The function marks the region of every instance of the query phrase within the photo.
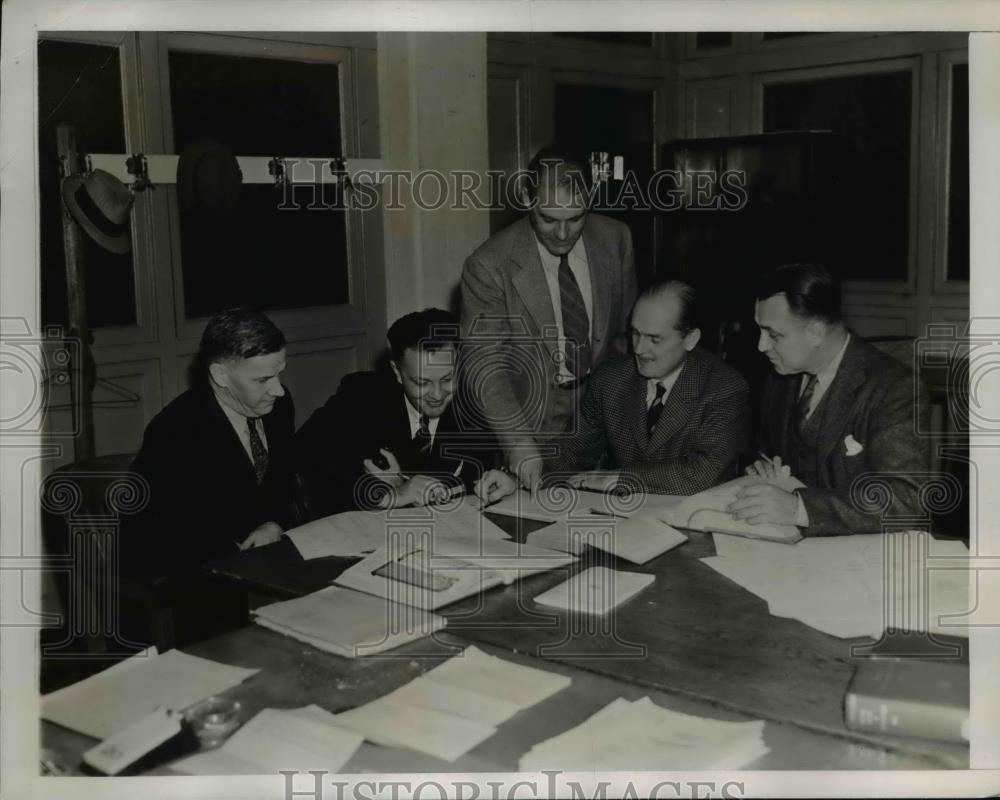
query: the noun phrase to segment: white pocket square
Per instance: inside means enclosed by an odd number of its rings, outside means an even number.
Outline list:
[[[847,456],[854,456],[862,452],[864,447],[850,434],[844,438],[845,452]]]

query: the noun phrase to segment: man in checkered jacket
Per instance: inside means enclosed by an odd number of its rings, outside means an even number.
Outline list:
[[[735,477],[738,458],[748,447],[749,417],[747,383],[739,373],[716,356],[697,347],[701,333],[698,326],[695,293],[689,285],[672,279],[648,288],[636,302],[631,315],[632,355],[614,358],[601,365],[590,378],[576,432],[557,440],[560,453],[545,463],[545,473],[549,478],[561,473],[572,485],[603,492],[618,487],[668,494],[692,494]],[[489,502],[514,490],[514,481],[496,472],[487,474],[476,491]]]

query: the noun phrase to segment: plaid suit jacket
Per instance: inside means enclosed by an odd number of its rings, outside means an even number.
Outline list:
[[[748,387],[742,376],[716,356],[697,347],[687,355],[681,371],[664,404],[664,409],[650,437],[647,432],[647,379],[638,374],[633,357],[625,355],[604,363],[590,378],[576,432],[558,440],[561,454],[547,464],[547,472],[590,470],[600,466],[621,470],[639,481],[647,492],[688,495],[706,489],[735,476],[738,458],[748,443]]]

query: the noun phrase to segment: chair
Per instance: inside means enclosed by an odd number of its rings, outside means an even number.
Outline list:
[[[73,462],[53,471],[43,479],[40,490],[44,544],[64,609],[63,640],[47,645],[43,654],[47,658],[74,657],[83,652],[94,658],[121,658],[153,643],[162,651],[174,646],[173,616],[160,594],[162,578],[141,582],[122,574],[120,567],[119,532],[122,515],[138,512],[148,499],[148,488],[141,477],[129,471],[132,455],[120,454]]]

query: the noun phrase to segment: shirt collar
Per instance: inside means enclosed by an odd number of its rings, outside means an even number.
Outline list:
[[[238,429],[247,425],[246,421],[249,417],[232,408],[222,401],[218,394],[213,391],[213,395],[216,401],[223,411],[226,416],[234,427]]]
[[[558,269],[560,261],[560,256],[556,256],[549,252],[535,235],[535,242],[543,267],[550,269]],[[569,261],[577,261],[587,264],[587,260],[586,251],[583,240],[583,235],[581,235],[567,255]]]

